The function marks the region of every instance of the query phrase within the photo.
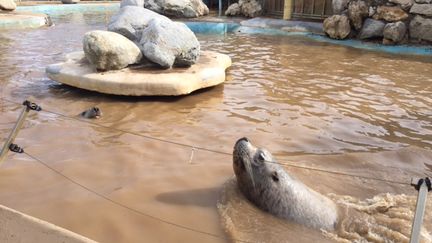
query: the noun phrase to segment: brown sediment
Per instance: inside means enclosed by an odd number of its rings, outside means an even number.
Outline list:
[[[44,70],[47,65],[63,60],[63,54],[82,49],[82,36],[87,30],[104,29],[110,14],[75,13],[56,18],[57,25],[51,28],[28,31],[5,31],[0,34],[0,96],[20,102],[30,97],[45,109],[73,116],[94,105],[104,110],[104,116],[95,122],[102,125],[181,143],[209,148],[230,153],[234,142],[243,135],[271,150],[278,161],[288,160],[300,164],[361,175],[409,182],[412,175],[422,176],[430,172],[432,128],[430,58],[399,56],[357,50],[315,42],[300,38],[233,34],[223,36],[198,36],[204,49],[230,54],[234,64],[227,72],[227,80],[224,85],[176,98],[135,98],[108,96],[60,85],[46,78]],[[75,185],[24,155],[11,154],[0,167],[0,203],[56,224],[100,242],[225,242],[225,235],[216,206],[223,184],[233,176],[231,156],[198,150],[191,156],[192,148],[173,145],[61,117],[45,112],[30,115],[16,142],[27,151],[73,179],[115,201],[131,208],[177,224],[222,236],[218,238],[169,225],[111,203]],[[322,242],[328,240],[320,233],[269,217],[233,197],[244,209],[230,208],[230,219],[236,230],[233,236],[279,243],[287,239]],[[287,167],[288,171],[319,193],[345,195],[361,200],[383,193],[416,195],[411,187]],[[0,139],[6,137],[22,107],[1,101],[0,106]],[[389,210],[395,217],[404,218],[403,211]]]

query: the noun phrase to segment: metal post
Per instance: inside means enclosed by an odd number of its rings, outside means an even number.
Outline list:
[[[219,0],[219,12],[218,16],[221,17],[222,15],[222,0]]]
[[[10,147],[18,133],[22,126],[30,110],[35,110],[40,112],[41,108],[35,104],[28,101],[25,101],[23,104],[24,106],[22,111],[14,127],[0,152],[0,164],[1,164],[5,157]]]
[[[428,191],[431,190],[431,182],[428,177],[424,178],[425,179],[412,178],[411,183],[415,188],[415,189],[419,191],[417,199],[415,215],[414,216],[412,228],[411,232],[411,236],[410,243],[419,243],[420,241],[420,233],[424,215],[425,210]]]

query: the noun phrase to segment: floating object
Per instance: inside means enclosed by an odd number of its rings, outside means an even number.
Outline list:
[[[157,67],[147,67],[133,66],[120,70],[102,72],[98,72],[94,66],[90,65],[84,57],[84,52],[77,52],[67,55],[65,62],[50,65],[46,68],[46,72],[49,78],[57,82],[84,89],[109,94],[133,96],[175,96],[188,94],[199,89],[215,86],[225,81],[225,69],[231,66],[231,58],[227,55],[209,51],[202,51],[198,62],[190,67],[186,68],[175,67],[171,69],[163,70]]]
[[[102,115],[102,114],[101,110],[97,107],[93,107],[87,110],[82,112],[80,115],[85,118],[92,119],[97,119],[101,117]]]

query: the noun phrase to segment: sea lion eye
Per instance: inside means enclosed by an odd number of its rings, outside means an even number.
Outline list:
[[[260,152],[258,155],[258,159],[261,161],[265,161],[265,156],[263,152]]]

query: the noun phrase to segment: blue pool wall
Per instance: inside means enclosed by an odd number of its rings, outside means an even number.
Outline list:
[[[223,35],[230,33],[240,33],[253,35],[257,34],[262,35],[289,36],[301,36],[316,41],[371,51],[376,51],[395,54],[432,56],[432,46],[418,46],[406,45],[388,46],[376,43],[366,42],[355,40],[334,40],[322,35],[305,32],[290,32],[279,29],[267,28],[247,27],[237,23],[203,22],[184,22],[195,34]],[[76,12],[113,12],[119,9],[119,3],[97,4],[69,4],[22,6],[17,7],[17,11],[24,11],[47,14],[53,16]]]

